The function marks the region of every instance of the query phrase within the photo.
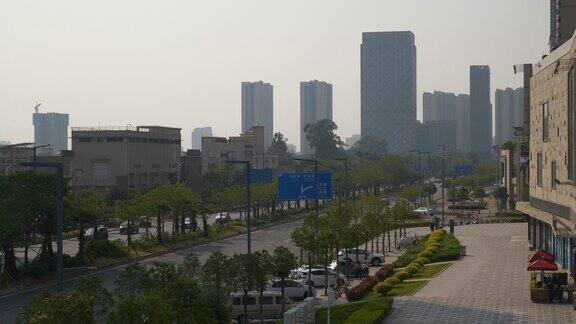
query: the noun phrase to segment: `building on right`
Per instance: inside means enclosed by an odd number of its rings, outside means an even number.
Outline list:
[[[202,145],[202,137],[211,137],[213,136],[213,132],[211,127],[197,127],[199,128],[194,128],[191,134],[191,146],[192,150],[200,150]]]
[[[514,127],[522,127],[524,119],[523,117],[524,95],[523,88],[511,89],[513,88],[506,88],[505,90],[497,89],[495,93],[495,145],[500,146],[509,141],[514,139]]]
[[[570,39],[576,30],[576,0],[550,0],[550,33],[549,44],[551,52]]]
[[[315,80],[307,82],[300,82],[300,139],[301,143],[300,150],[301,154],[308,157],[314,153],[306,137],[304,129],[308,124],[312,124],[319,121],[327,119],[333,122],[333,88],[332,84],[322,81]]]
[[[520,161],[520,165],[527,162],[530,175],[530,182],[527,188],[521,188],[529,197],[526,202],[516,202],[516,209],[528,216],[528,239],[533,248],[544,250],[555,255],[557,263],[574,277],[576,273],[575,251],[576,241],[576,83],[576,46],[574,37],[559,47],[534,66],[530,86],[530,112],[529,161]]]
[[[409,31],[396,31],[394,32],[367,32],[362,34],[361,55],[361,134],[362,138],[372,137],[377,140],[384,140],[387,144],[388,150],[392,153],[405,153],[414,148],[416,141],[417,118],[416,109],[416,95],[417,73],[415,35]]]
[[[485,157],[489,157],[492,150],[492,107],[490,99],[490,66],[480,65],[475,66],[470,66],[470,151]]]

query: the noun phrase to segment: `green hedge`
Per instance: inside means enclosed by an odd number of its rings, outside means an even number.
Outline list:
[[[362,323],[373,324],[380,323],[390,311],[393,303],[392,299],[387,297],[370,297],[365,300],[360,302],[337,305],[331,307],[331,323],[336,324],[351,324]],[[326,308],[319,308],[316,312],[316,323],[327,323],[327,312]]]

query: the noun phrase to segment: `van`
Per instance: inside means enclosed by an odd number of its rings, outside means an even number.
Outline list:
[[[247,313],[248,321],[257,320],[259,319],[259,292],[249,292],[246,298],[244,298],[244,292],[233,293],[231,297],[232,311],[231,317],[240,323],[244,323],[244,301],[247,306]],[[280,292],[272,291],[264,291],[262,295],[262,307],[263,319],[268,320],[283,319],[282,308],[282,296]],[[285,301],[285,311],[289,310],[293,304],[290,299],[286,298]]]

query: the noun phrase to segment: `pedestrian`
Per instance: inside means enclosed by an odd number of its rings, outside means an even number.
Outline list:
[[[363,274],[362,266],[360,261],[358,260],[356,263],[355,271],[356,275],[357,278],[361,278]]]
[[[369,275],[369,266],[368,262],[365,261],[363,264],[363,275],[364,277],[368,277]]]
[[[431,222],[430,225],[430,231],[433,232],[434,232],[434,222]]]

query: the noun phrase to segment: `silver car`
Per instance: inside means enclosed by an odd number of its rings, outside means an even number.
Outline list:
[[[285,297],[294,300],[303,300],[309,296],[309,287],[305,283],[305,279],[297,280],[293,280],[287,279],[283,281],[279,280],[274,281],[266,287],[266,291],[273,291],[282,292],[282,286],[284,286],[284,291]],[[312,296],[316,296],[316,289],[312,286]]]

